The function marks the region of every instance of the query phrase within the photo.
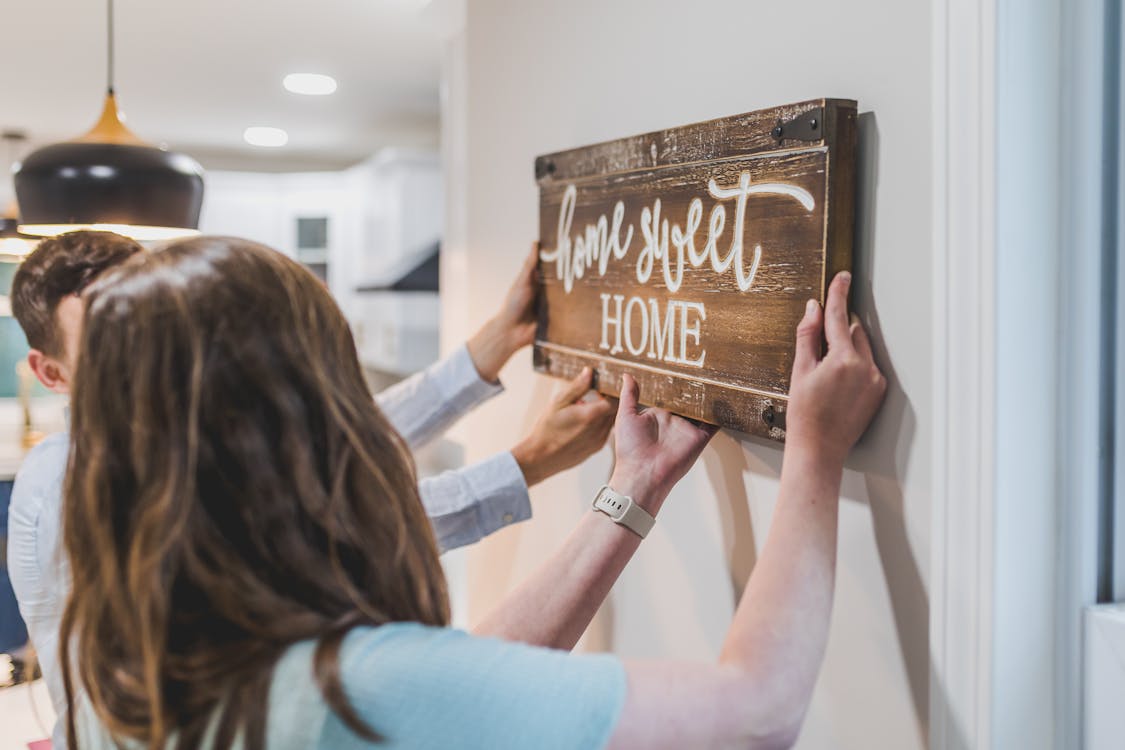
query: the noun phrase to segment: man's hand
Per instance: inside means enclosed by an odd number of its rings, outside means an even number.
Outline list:
[[[533,341],[537,324],[535,304],[537,273],[538,243],[535,243],[523,264],[498,313],[485,324],[468,342],[469,353],[481,378],[487,382],[494,382],[498,379],[500,371],[513,354]]]
[[[537,421],[530,434],[511,451],[523,473],[529,487],[557,473],[579,464],[604,445],[614,421],[614,411],[611,401],[600,395],[588,402],[581,399],[591,388],[592,372],[589,368],[585,369],[556,396],[546,411]]]
[[[847,298],[851,280],[850,273],[840,272],[831,282],[824,312],[814,300],[809,300],[805,315],[797,329],[796,353],[792,372],[787,419],[787,445],[793,448],[811,451],[816,458],[837,469],[841,467],[849,451],[865,430],[882,401],[887,383],[875,364],[867,335],[858,320],[849,321]],[[820,357],[822,331],[827,341],[828,353]]]
[[[616,491],[629,496],[654,516],[672,488],[694,463],[718,428],[711,425],[699,425],[661,409],[652,408],[638,409],[638,388],[634,377],[623,375],[615,439],[616,464],[609,484]]]

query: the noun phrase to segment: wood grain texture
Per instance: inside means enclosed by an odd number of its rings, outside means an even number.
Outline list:
[[[596,369],[598,391],[618,396],[622,372],[638,378],[641,403],[744,432],[782,441],[796,326],[809,297],[824,301],[828,280],[839,270],[850,269],[854,226],[855,102],[825,99],[774,108],[544,156],[535,160],[540,194],[540,276],[542,283],[534,361],[537,370],[569,378],[586,365]],[[823,115],[818,141],[779,140],[775,135],[778,124],[817,110]],[[743,213],[741,283],[736,266],[716,270],[734,247],[737,214]],[[716,196],[741,186],[781,186],[794,193],[766,192],[740,198]],[[713,253],[704,260],[712,213],[721,204],[726,224],[716,234]],[[693,200],[698,203],[693,243],[682,242]],[[573,261],[569,270],[556,256],[564,245]],[[624,253],[614,254],[606,236],[615,236]],[[652,261],[651,276],[643,275],[646,253]],[[676,259],[686,258],[681,274]]]

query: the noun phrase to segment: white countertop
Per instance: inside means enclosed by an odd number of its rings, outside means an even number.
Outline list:
[[[23,444],[23,415],[17,399],[0,399],[0,481],[9,481],[13,479],[26,453]],[[32,416],[33,428],[45,436],[65,429],[65,407],[68,400],[63,396],[46,396],[32,399]]]
[[[27,750],[30,743],[47,739],[55,721],[55,714],[44,681],[40,679],[32,682],[0,690],[0,727],[4,727],[0,734],[0,750]]]

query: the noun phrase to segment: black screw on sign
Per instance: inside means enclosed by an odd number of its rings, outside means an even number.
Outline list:
[[[784,410],[776,410],[772,404],[768,404],[761,412],[761,416],[763,421],[769,428],[774,429],[774,428],[783,430],[786,429],[786,416]]]
[[[535,169],[537,179],[541,179],[555,173],[557,169],[556,164],[550,160],[540,158],[536,160]]]
[[[823,114],[822,108],[814,108],[786,122],[780,122],[772,129],[771,134],[776,140],[818,141],[824,137],[821,125]]]

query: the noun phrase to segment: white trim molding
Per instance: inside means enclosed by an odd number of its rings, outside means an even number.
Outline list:
[[[1054,741],[1057,732],[1055,651],[1058,635],[1054,582],[1058,565],[1058,358],[1060,187],[1060,0],[998,0],[996,47],[996,282],[995,457],[992,666],[991,747],[1034,750],[1076,746]]]
[[[995,0],[935,0],[933,7],[933,164],[935,180],[933,198],[934,399],[933,494],[930,636],[931,663],[930,698],[931,749],[988,748],[990,741],[993,523],[992,506],[993,480],[995,343],[994,338],[995,302],[994,204],[995,188]]]
[[[1125,602],[1125,389],[1119,381],[1125,373],[1125,92],[1121,91],[1125,84],[1125,13],[1118,4],[1116,30],[1117,79],[1110,84],[1117,86],[1116,135],[1117,158],[1116,205],[1116,310],[1115,372],[1119,380],[1115,396],[1114,461],[1112,570],[1112,599],[1117,602]]]
[[[936,0],[934,7],[934,480],[931,615],[931,747],[937,750],[1082,748],[1082,609],[1096,602],[1105,579],[1104,540],[1108,414],[1104,362],[1108,312],[1104,284],[1109,233],[1105,153],[1111,120],[1106,115],[1106,0]]]
[[[1109,281],[1107,255],[1114,252],[1112,189],[1106,179],[1118,165],[1111,157],[1117,112],[1109,112],[1107,89],[1111,59],[1106,36],[1112,0],[1066,0],[1061,20],[1061,71],[1062,79],[1060,173],[1061,196],[1059,350],[1059,429],[1058,526],[1059,562],[1056,578],[1058,632],[1055,656],[1058,724],[1056,746],[1083,748],[1083,609],[1110,597],[1110,552],[1106,544],[1112,488],[1111,466],[1112,396],[1112,310],[1105,284]]]

